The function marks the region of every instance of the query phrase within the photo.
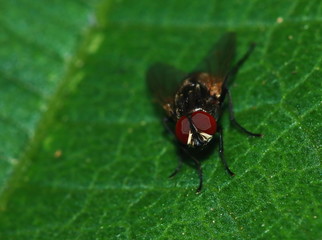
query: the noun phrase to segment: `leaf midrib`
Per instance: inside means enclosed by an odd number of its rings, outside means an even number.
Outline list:
[[[32,157],[36,153],[38,148],[40,147],[41,141],[46,136],[47,128],[54,120],[55,115],[64,104],[61,100],[67,96],[70,90],[67,88],[80,80],[74,78],[75,74],[79,69],[77,66],[77,62],[84,62],[88,55],[88,47],[94,38],[95,36],[94,32],[98,31],[97,26],[93,25],[89,23],[85,29],[81,29],[84,31],[83,37],[75,49],[74,55],[70,57],[70,60],[63,66],[66,66],[64,73],[63,73],[60,81],[58,81],[56,89],[49,98],[47,95],[46,98],[39,92],[35,90],[34,94],[39,95],[46,100],[45,106],[47,106],[45,111],[40,118],[32,134],[21,153],[18,162],[11,170],[7,180],[0,189],[0,209],[5,209],[10,196],[19,185],[21,180],[23,179],[23,172],[27,170],[32,161]],[[15,83],[24,88],[25,85],[18,80]]]

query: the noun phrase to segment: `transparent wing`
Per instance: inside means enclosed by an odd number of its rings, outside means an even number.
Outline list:
[[[161,63],[154,63],[148,70],[146,76],[146,80],[148,89],[156,101],[162,105],[167,104],[171,104],[172,106],[174,96],[180,85],[185,75],[183,72],[169,65]]]
[[[200,64],[197,65],[196,70],[197,71],[207,72],[213,74],[215,83],[222,82],[226,79],[226,77],[230,71],[232,66],[236,51],[236,34],[232,32],[228,32],[219,39],[216,43],[210,50],[206,57],[202,60]]]
[[[236,49],[236,38],[235,33],[230,32],[223,35],[220,39],[196,68],[194,72],[204,72],[209,73],[215,77],[208,81],[213,81],[209,84],[221,89],[221,87],[231,69]],[[156,101],[163,105],[168,104],[173,105],[173,98],[183,79],[189,75],[169,65],[161,63],[154,63],[148,70],[146,76],[147,85],[148,89],[151,93]],[[219,94],[222,90],[218,90]]]

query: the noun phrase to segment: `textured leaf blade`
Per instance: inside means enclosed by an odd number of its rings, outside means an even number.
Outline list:
[[[321,60],[319,48],[322,37],[321,31],[314,31],[321,23],[318,12],[321,7],[318,2],[307,4],[303,1],[276,3],[278,7],[270,8],[271,2],[250,3],[242,6],[237,2],[216,2],[211,8],[206,0],[192,3],[182,12],[182,2],[177,1],[162,8],[155,2],[143,1],[138,4],[130,1],[112,3],[107,7],[102,4],[98,17],[104,24],[92,32],[92,39],[98,39],[101,44],[93,49],[72,72],[62,91],[56,95],[57,106],[44,121],[26,161],[28,166],[1,213],[0,222],[1,236],[19,239],[31,238],[52,239],[88,239],[94,236],[99,239],[271,239],[317,239],[321,237],[320,178],[320,165],[319,138],[321,111],[318,88],[321,78]],[[168,181],[167,177],[176,165],[177,157],[175,147],[169,138],[162,134],[163,127],[153,109],[147,94],[144,78],[147,70],[152,63],[160,61],[188,71],[193,68],[222,34],[228,30],[235,30],[238,34],[237,56],[246,50],[249,42],[257,41],[257,49],[241,70],[232,89],[237,119],[247,128],[264,133],[265,137],[261,139],[248,138],[230,126],[226,114],[223,119],[227,160],[237,176],[231,179],[225,172],[215,151],[203,164],[205,181],[204,192],[198,196],[194,193],[199,179],[194,169],[188,166],[174,179]]]

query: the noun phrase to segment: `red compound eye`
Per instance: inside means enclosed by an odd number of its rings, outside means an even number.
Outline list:
[[[190,125],[187,117],[186,116],[182,116],[177,122],[176,125],[176,129],[175,133],[178,140],[184,144],[187,144],[188,138],[189,137]]]
[[[206,112],[201,111],[197,111],[192,114],[192,121],[194,125],[200,132],[204,132],[210,135],[213,135],[216,131],[216,121],[213,116],[212,116]]]
[[[199,132],[207,133],[207,134],[211,135],[215,134],[216,130],[216,121],[213,116],[205,112],[201,111],[197,111],[191,114],[192,122]],[[176,129],[175,133],[178,140],[183,143],[187,145],[189,134],[190,128],[190,124],[187,117],[183,116],[177,121],[176,125]]]

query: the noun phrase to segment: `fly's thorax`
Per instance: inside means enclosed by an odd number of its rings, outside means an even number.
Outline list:
[[[194,77],[189,77],[185,80],[184,80],[182,85],[179,89],[175,95],[174,104],[175,109],[175,113],[178,119],[181,115],[186,115],[194,111],[194,109],[207,109],[207,102],[211,96],[207,86],[204,85],[204,83],[200,82]]]

